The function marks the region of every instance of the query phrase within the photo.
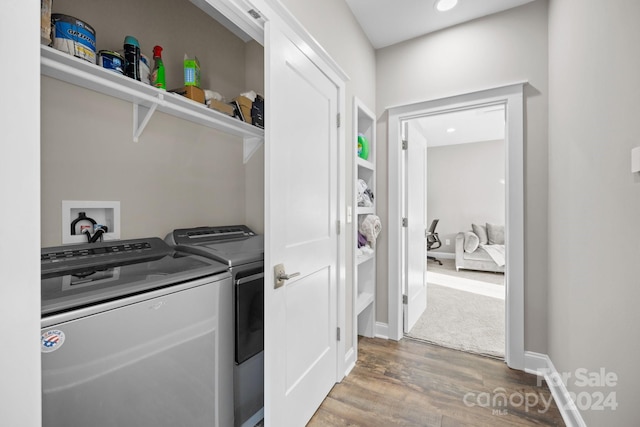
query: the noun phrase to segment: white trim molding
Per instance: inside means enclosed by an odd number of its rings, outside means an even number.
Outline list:
[[[376,322],[375,327],[375,337],[378,338],[385,339],[389,339],[389,327],[388,323]]]
[[[515,84],[449,97],[430,100],[389,109],[388,130],[388,231],[389,245],[388,288],[389,338],[399,340],[403,335],[401,238],[402,234],[401,219],[401,199],[403,191],[402,180],[402,162],[401,132],[403,123],[412,119],[490,105],[504,105],[506,118],[506,188],[505,199],[506,203],[505,228],[506,254],[507,262],[505,274],[506,284],[506,337],[505,360],[510,368],[524,370],[524,364],[524,109],[523,94],[525,82],[520,82]]]
[[[352,346],[345,355],[344,364],[345,369],[344,376],[346,377],[352,371],[355,366],[357,361],[356,358],[357,353]],[[382,339],[388,339],[388,324],[379,322],[375,322],[375,326],[374,337]]]
[[[544,377],[556,404],[567,427],[587,427],[587,426],[571,397],[564,383],[561,379],[562,377],[555,367],[548,355],[527,351],[525,353],[525,372]]]
[[[345,370],[344,375],[345,377],[349,375],[349,374],[355,366],[356,362],[356,352],[355,352],[353,347],[348,350],[345,356],[344,366],[346,367]]]

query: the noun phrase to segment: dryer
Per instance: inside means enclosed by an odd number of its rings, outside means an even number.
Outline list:
[[[232,277],[233,287],[234,329],[234,411],[235,427],[252,427],[263,418],[264,394],[264,239],[243,224],[230,226],[200,227],[173,230],[164,240],[178,250],[206,257],[226,264]]]

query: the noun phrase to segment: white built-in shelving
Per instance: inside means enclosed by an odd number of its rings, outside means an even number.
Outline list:
[[[363,179],[375,195],[376,191],[376,170],[375,166],[376,150],[375,116],[358,98],[354,98],[353,127],[352,144],[354,152],[353,170],[354,184],[353,190],[355,211],[354,240],[354,338],[358,335],[373,337],[375,333],[376,258],[375,252],[359,254],[357,246],[359,225],[366,216],[376,214],[375,196],[373,206],[366,207],[358,206],[358,180]],[[358,134],[363,134],[369,143],[369,152],[366,159],[358,155]],[[357,340],[354,340],[354,346],[357,352]]]

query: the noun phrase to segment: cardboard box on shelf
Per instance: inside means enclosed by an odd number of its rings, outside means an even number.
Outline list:
[[[52,0],[41,0],[41,44],[49,45],[51,42],[51,18]]]
[[[252,124],[252,120],[251,111],[253,103],[249,98],[243,96],[239,96],[233,99],[237,103],[243,118],[245,122]]]
[[[213,99],[211,99],[209,107],[216,110],[226,114],[230,116],[234,116],[234,108],[232,105]]]
[[[205,103],[205,95],[204,90],[199,88],[200,87],[192,86],[185,86],[186,92],[186,97],[203,104]]]
[[[252,106],[253,102],[248,98],[244,96],[239,96],[233,99],[236,101],[240,104],[239,105],[246,107],[250,109]]]
[[[185,86],[178,89],[173,89],[169,91],[186,97],[199,103],[204,104],[205,102],[205,97],[204,90],[194,86]]]

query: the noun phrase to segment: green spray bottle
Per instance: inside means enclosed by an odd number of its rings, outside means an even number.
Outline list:
[[[166,90],[165,66],[164,66],[161,55],[163,48],[157,45],[153,49],[153,58],[155,62],[154,67],[151,78],[152,85],[159,89]]]

